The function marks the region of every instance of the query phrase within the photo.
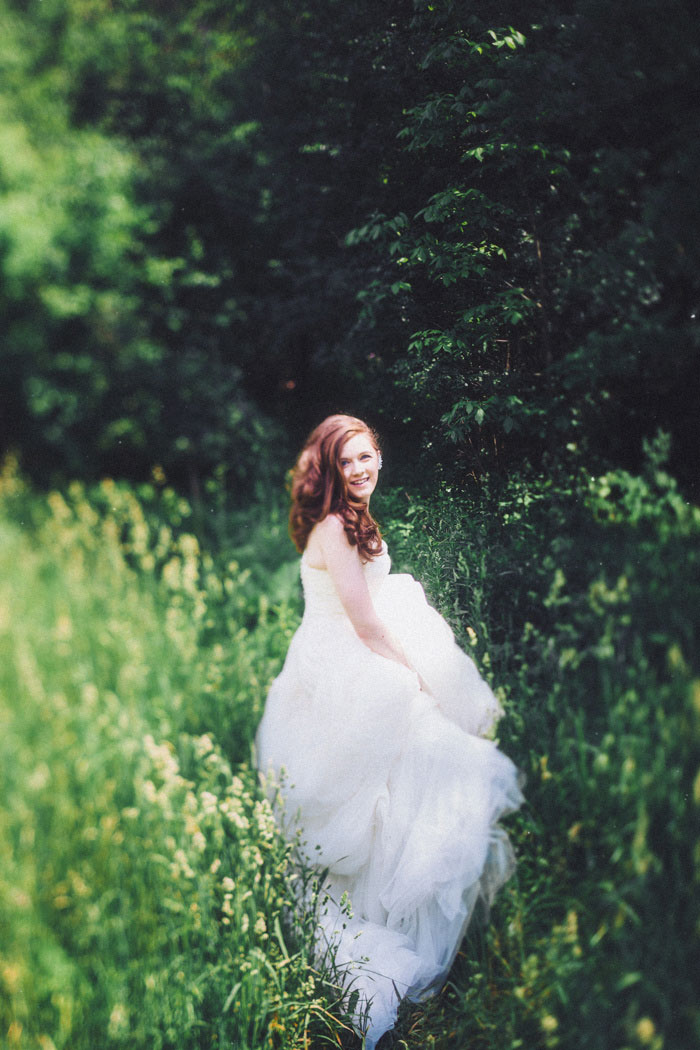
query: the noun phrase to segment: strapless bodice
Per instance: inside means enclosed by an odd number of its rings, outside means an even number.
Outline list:
[[[320,616],[347,616],[328,571],[309,566],[305,551],[301,559],[301,576],[305,603],[304,618]],[[382,554],[363,564],[363,569],[370,591],[373,596],[378,592],[389,573],[391,568],[391,560],[385,544]]]

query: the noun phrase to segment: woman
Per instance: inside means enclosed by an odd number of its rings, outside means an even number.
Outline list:
[[[522,802],[516,768],[486,736],[503,712],[470,658],[457,647],[447,623],[427,604],[421,586],[408,575],[389,575],[390,559],[368,507],[382,464],[377,438],[364,422],[346,415],[327,417],[311,434],[293,470],[290,532],[299,550],[306,609],[281,673],[271,687],[257,739],[259,769],[282,787],[288,833],[301,826],[306,861],[325,873],[327,899],[319,919],[319,949],[330,944],[349,987],[360,992],[354,1017],[369,1050],[394,1023],[400,997],[419,1000],[437,990],[446,976],[478,899],[488,903],[513,870],[512,849],[497,820]]]

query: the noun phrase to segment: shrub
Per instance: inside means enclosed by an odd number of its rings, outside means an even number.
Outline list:
[[[397,565],[414,569],[501,696],[508,714],[500,726],[502,745],[526,771],[528,808],[513,821],[520,859],[517,881],[506,890],[485,935],[474,934],[443,999],[432,1007],[427,1025],[458,1033],[459,1044],[473,1047],[575,1046],[601,1050],[649,1046],[683,1049],[697,1041],[700,1023],[692,976],[700,963],[697,886],[700,743],[700,670],[698,666],[697,611],[700,606],[700,511],[687,503],[664,468],[664,435],[647,446],[647,464],[640,476],[617,470],[600,477],[519,477],[476,498],[448,489],[431,498],[394,492],[384,503],[386,532]]]

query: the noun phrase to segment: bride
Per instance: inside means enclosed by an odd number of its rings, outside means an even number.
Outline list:
[[[290,837],[301,827],[305,862],[326,874],[317,938],[319,955],[330,946],[348,988],[360,994],[353,997],[355,1023],[369,1050],[395,1022],[400,997],[417,1001],[435,992],[445,979],[478,900],[489,904],[514,867],[512,849],[498,819],[522,804],[518,774],[512,762],[487,738],[503,711],[470,658],[456,644],[448,624],[427,603],[421,586],[410,575],[390,573],[390,558],[368,506],[383,462],[375,433],[363,422],[348,415],[331,415],[310,436],[293,470],[290,532],[300,552],[305,611],[281,672],[271,687],[257,737],[258,768],[283,790],[285,828]]]

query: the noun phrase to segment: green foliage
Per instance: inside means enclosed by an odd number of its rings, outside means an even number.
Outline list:
[[[432,449],[479,473],[492,466],[561,453],[567,436],[599,458],[636,464],[641,441],[661,425],[674,435],[674,470],[694,485],[687,467],[693,399],[697,389],[695,240],[690,232],[698,227],[697,200],[688,196],[688,172],[698,167],[696,136],[681,132],[698,108],[682,86],[700,51],[697,26],[686,6],[627,5],[612,25],[606,7],[592,0],[567,13],[544,3],[481,4],[476,14],[445,0],[417,5],[411,28],[426,86],[406,104],[399,136],[406,148],[389,160],[389,180],[408,154],[421,159],[418,207],[415,188],[395,198],[394,209],[349,234],[348,244],[366,243],[383,261],[383,270],[363,296],[365,324],[386,332],[387,364],[404,393],[403,412],[429,431]]]
[[[343,1025],[327,1012],[338,990],[309,967],[313,921],[294,917],[295,878],[290,846],[281,840],[247,758],[261,702],[288,640],[294,615],[286,606],[257,602],[255,628],[243,629],[252,612],[243,574],[232,564],[220,575],[192,535],[155,520],[127,487],[106,483],[88,498],[80,485],[39,504],[9,469],[3,477],[0,661],[1,780],[0,843],[0,1043],[8,1048],[115,1047],[299,1047],[310,1038],[326,1039]],[[15,524],[31,507],[34,527],[22,533]],[[178,500],[167,517],[188,519],[189,509]]]
[[[394,448],[420,430],[426,466],[449,462],[455,478],[566,458],[566,444],[577,443],[593,470],[640,468],[639,449],[660,425],[673,436],[671,470],[691,489],[698,368],[697,150],[695,93],[686,91],[700,52],[697,22],[685,4],[625,3],[613,25],[600,0],[586,0],[570,12],[542,2],[482,3],[474,13],[451,1],[394,0],[379,7],[364,0],[256,3],[71,0],[2,0],[0,137],[5,144],[0,192],[0,288],[10,333],[2,351],[7,376],[2,445],[16,447],[32,471],[146,476],[157,463],[197,501],[206,480],[216,476],[249,493],[260,475],[282,476],[273,453],[289,431],[295,444],[329,410],[348,409],[375,419]]]
[[[429,499],[394,491],[384,502],[384,521],[395,564],[414,569],[495,686],[508,712],[501,727],[502,744],[526,772],[528,809],[515,820],[520,865],[516,883],[507,890],[485,934],[472,933],[444,994],[420,1020],[414,1013],[406,1019],[407,1046],[426,1046],[427,1033],[444,1033],[444,1046],[503,1047],[577,1045],[603,1050],[654,1045],[680,1050],[697,1042],[700,1023],[692,977],[699,963],[697,883],[700,734],[698,642],[700,512],[681,498],[675,482],[663,469],[669,441],[663,434],[648,446],[644,473],[518,478],[474,500],[450,489]]]
[[[249,766],[249,749],[265,696],[299,617],[298,585],[280,507],[251,507],[222,526],[223,553],[204,551],[191,531],[196,518],[186,501],[167,488],[105,482],[87,491],[81,484],[39,501],[8,465],[3,476],[0,710],[2,734],[0,1021],[9,1047],[182,1046],[218,1045],[299,1049],[339,1037],[352,1047],[332,966],[322,975],[309,968],[313,918],[289,922],[294,870]],[[578,1045],[595,1050],[684,1049],[695,1042],[700,1022],[693,980],[700,958],[697,884],[700,727],[697,609],[700,605],[699,511],[684,500],[667,470],[668,436],[661,433],[647,445],[644,471],[519,476],[469,497],[455,485],[429,497],[397,488],[377,500],[396,569],[412,569],[496,689],[506,711],[500,742],[527,775],[527,808],[509,822],[518,853],[518,872],[495,906],[489,925],[472,929],[443,992],[427,1005],[403,1007],[396,1036],[409,1048],[472,1046],[477,1050]]]
[[[241,311],[221,257],[223,222],[211,207],[205,221],[219,232],[218,251],[210,249],[205,230],[189,221],[180,200],[197,164],[205,163],[214,179],[242,152],[247,157],[247,129],[228,127],[229,111],[220,113],[218,128],[227,125],[227,149],[207,139],[209,152],[219,149],[218,169],[207,158],[201,135],[193,132],[218,105],[214,89],[238,55],[231,32],[214,33],[203,53],[200,38],[202,10],[173,23],[171,45],[160,37],[157,11],[67,0],[18,6],[7,0],[0,7],[2,20],[0,122],[3,158],[0,171],[0,301],[7,324],[1,351],[5,380],[0,445],[20,452],[28,470],[45,481],[55,472],[85,476],[107,471],[143,478],[157,464],[198,498],[202,475],[225,477],[241,491],[271,473],[269,449],[281,434],[252,404],[242,389],[241,368],[225,350],[234,338],[229,329]],[[163,67],[174,47],[182,76]],[[181,114],[187,99],[187,118],[168,126],[163,114]],[[204,185],[189,188],[190,206],[200,192],[211,196]],[[180,164],[166,164],[171,150],[179,150]]]
[[[29,459],[54,445],[74,469],[81,465],[80,446],[86,442],[87,428],[104,409],[111,388],[111,357],[124,332],[134,325],[134,303],[123,267],[137,226],[144,216],[130,199],[134,160],[119,145],[91,131],[76,133],[69,128],[57,70],[34,69],[27,28],[5,8],[0,58],[4,87],[0,108],[0,134],[3,158],[0,167],[0,300],[5,321],[2,355],[4,375],[2,441],[7,446],[21,432]],[[140,354],[134,342],[132,354]]]

